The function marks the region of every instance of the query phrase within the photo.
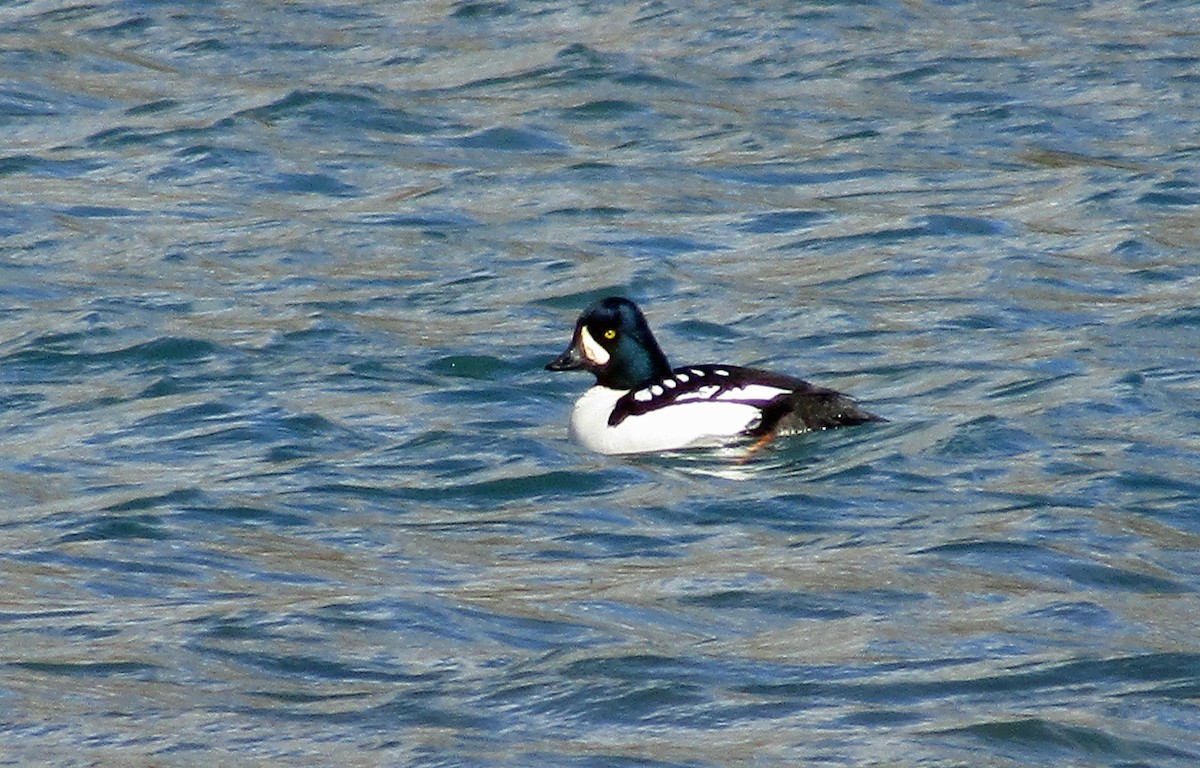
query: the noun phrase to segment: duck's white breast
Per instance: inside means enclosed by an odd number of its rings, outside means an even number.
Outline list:
[[[608,420],[616,403],[627,392],[594,385],[576,403],[571,417],[570,436],[590,450],[606,454],[653,452],[720,443],[740,434],[761,416],[759,408],[751,404],[713,400],[676,402],[648,412],[627,417],[614,426],[609,426]]]

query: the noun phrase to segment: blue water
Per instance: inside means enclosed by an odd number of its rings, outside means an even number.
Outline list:
[[[1200,761],[1200,39],[1190,2],[942,3],[195,2],[129,2],[8,2],[0,10],[0,753],[0,765],[841,766],[1191,766]],[[613,292],[641,301],[673,362],[761,364],[852,393],[890,423],[789,439],[742,466],[719,453],[630,459],[591,456],[566,439],[567,415],[587,376],[545,373],[585,303]]]

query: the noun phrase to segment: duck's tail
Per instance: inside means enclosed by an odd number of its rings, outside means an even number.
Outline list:
[[[778,398],[764,409],[763,421],[752,432],[757,435],[772,434],[782,434],[857,425],[872,422],[886,422],[884,418],[863,409],[852,398],[830,389],[809,385]]]

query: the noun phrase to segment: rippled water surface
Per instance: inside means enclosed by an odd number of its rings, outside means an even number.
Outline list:
[[[8,2],[0,10],[0,581],[0,764],[59,765],[730,766],[734,765],[1191,766],[1200,761],[1200,140],[1200,38],[1190,2],[902,3],[103,2]],[[566,439],[566,417],[587,376],[546,373],[585,303],[613,292],[641,301],[673,362],[754,363],[851,392],[890,423],[784,440],[744,465],[721,453],[628,459],[592,456]]]

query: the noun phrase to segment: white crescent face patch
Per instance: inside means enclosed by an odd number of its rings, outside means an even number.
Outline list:
[[[609,361],[611,356],[591,335],[586,326],[580,328],[580,344],[584,357],[595,365],[602,366],[606,365]]]

